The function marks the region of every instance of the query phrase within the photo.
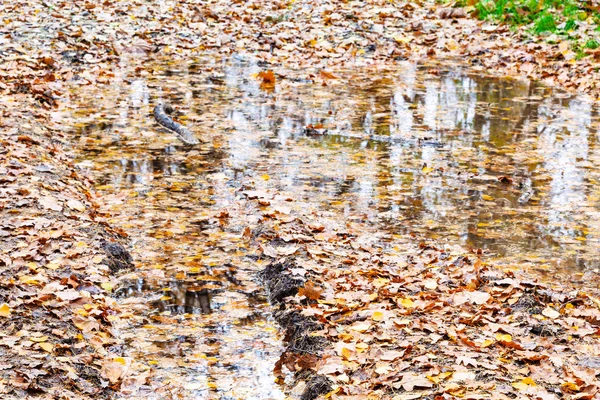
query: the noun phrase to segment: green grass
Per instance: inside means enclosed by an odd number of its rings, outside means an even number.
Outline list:
[[[558,36],[558,40],[568,40],[572,42],[571,47],[579,59],[587,56],[586,50],[600,48],[600,42],[589,36],[589,31],[580,32],[580,26],[582,22],[591,23],[596,32],[600,32],[600,12],[585,8],[585,2],[577,0],[458,0],[454,6],[471,6],[475,16],[483,20],[487,20],[507,24],[512,30],[522,29],[534,36],[546,37],[551,34],[553,39]],[[452,0],[437,0],[444,4]]]
[[[478,0],[474,6],[477,11],[477,16],[481,19],[502,22],[514,27],[526,25],[531,26],[532,32],[539,34],[547,32],[554,33],[560,30],[565,31],[571,31],[577,29],[577,21],[585,20],[588,16],[586,10],[580,6],[580,3],[574,0]],[[563,22],[565,27],[559,28]]]
[[[600,47],[600,43],[593,39],[589,39],[585,44],[585,48],[594,50]]]

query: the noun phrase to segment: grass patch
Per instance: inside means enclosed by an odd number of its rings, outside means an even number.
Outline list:
[[[557,28],[557,24],[554,16],[547,12],[543,12],[545,13],[540,13],[534,23],[533,30],[536,34],[540,34],[546,32],[555,32]]]
[[[480,19],[507,23],[512,26],[516,26],[531,25],[532,32],[539,34],[547,32],[555,33],[559,30],[569,31],[577,28],[577,21],[582,21],[588,18],[588,12],[581,6],[580,2],[573,0],[475,0],[474,6]]]
[[[549,36],[556,37],[556,43],[568,39],[571,43],[571,47],[576,54],[576,58],[580,59],[588,56],[587,50],[594,50],[600,47],[600,39],[597,35],[600,30],[600,10],[591,7],[585,2],[574,0],[459,0],[452,3],[456,6],[467,6],[473,11],[473,15],[482,20],[487,20],[505,24],[514,30],[520,29],[534,36]],[[437,0],[443,3],[448,3],[452,0]]]

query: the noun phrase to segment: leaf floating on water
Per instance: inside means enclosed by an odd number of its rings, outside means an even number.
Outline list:
[[[261,86],[260,84],[261,89],[265,90],[266,91],[271,91],[275,88],[276,78],[274,73],[271,69],[266,71],[262,71],[257,74],[257,78],[261,80]]]

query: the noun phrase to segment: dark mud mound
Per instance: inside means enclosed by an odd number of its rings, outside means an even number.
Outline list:
[[[317,332],[324,330],[323,325],[314,318],[302,315],[296,308],[285,302],[286,298],[296,295],[300,287],[304,287],[304,280],[291,275],[291,270],[295,265],[291,263],[277,262],[269,265],[258,274],[267,290],[269,302],[278,307],[273,316],[284,330],[285,334],[284,340],[286,347],[275,367],[274,373],[280,376],[282,367],[286,365],[290,371],[296,371],[294,378],[298,381],[306,381],[306,387],[301,396],[301,400],[312,400],[323,394],[328,393],[332,387],[332,383],[328,378],[315,374],[312,368],[316,365],[321,352],[328,344],[328,340]]]
[[[131,254],[118,242],[109,241],[105,240],[101,240],[100,245],[107,255],[105,262],[109,267],[112,273],[116,273],[123,270],[130,270],[133,266],[132,262],[133,260]]]

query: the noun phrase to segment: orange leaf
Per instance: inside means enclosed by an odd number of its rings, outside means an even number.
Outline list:
[[[275,76],[272,70],[268,70],[266,71],[262,71],[258,73],[257,77],[262,80],[261,84],[261,88],[264,89],[270,90],[274,89],[276,80]]]
[[[323,290],[315,285],[315,283],[309,280],[310,281],[305,282],[305,284],[303,288],[299,288],[298,293],[300,296],[304,296],[312,300],[318,300],[321,296]]]

